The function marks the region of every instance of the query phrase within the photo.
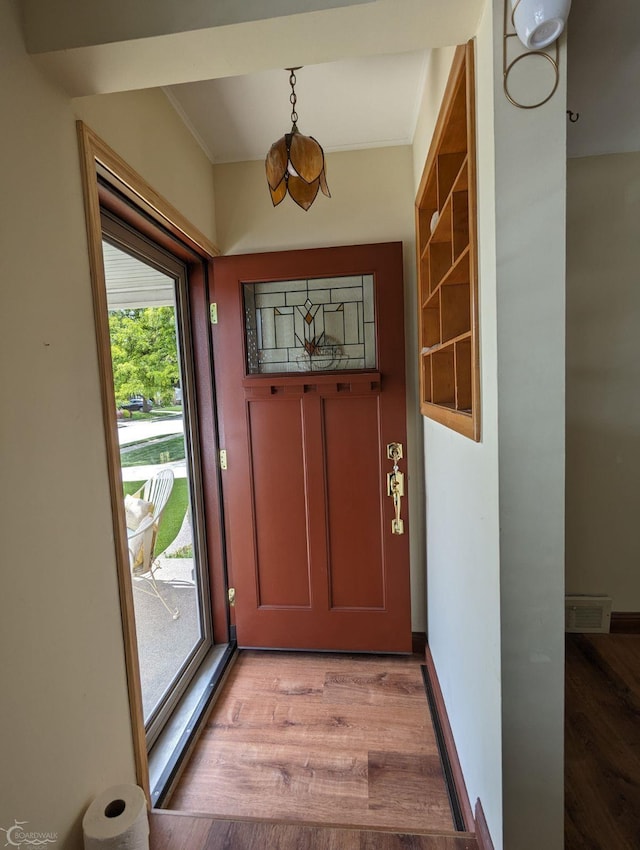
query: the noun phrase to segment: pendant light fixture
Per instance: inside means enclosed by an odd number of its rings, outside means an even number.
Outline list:
[[[298,129],[297,124],[298,116],[296,110],[297,97],[295,92],[296,78],[295,73],[301,66],[285,69],[290,72],[289,81],[291,88],[290,100],[292,107],[291,117],[292,125],[291,131],[287,133],[272,145],[265,159],[266,173],[273,206],[280,204],[288,192],[292,199],[304,210],[308,210],[313,203],[320,189],[326,197],[331,197],[326,180],[324,153],[319,143],[312,137],[303,135]]]

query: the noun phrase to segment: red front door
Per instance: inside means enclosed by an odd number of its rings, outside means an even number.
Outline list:
[[[409,556],[406,496],[398,504],[405,533],[394,533],[395,505],[387,490],[387,474],[393,470],[386,445],[406,442],[402,259],[401,243],[222,257],[214,261],[212,301],[217,302],[219,323],[212,326],[221,441],[227,456],[227,469],[222,472],[229,582],[235,590],[235,619],[239,646],[331,650],[406,652],[411,650]],[[404,473],[405,458],[397,463]]]

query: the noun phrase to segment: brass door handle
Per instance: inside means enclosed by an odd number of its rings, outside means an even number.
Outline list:
[[[401,512],[401,499],[405,495],[404,486],[404,473],[399,472],[398,461],[403,458],[403,448],[401,443],[391,443],[387,445],[387,458],[393,462],[393,471],[387,474],[387,493],[393,500],[395,516],[392,522],[392,534],[400,535],[404,533],[404,523],[400,516]]]

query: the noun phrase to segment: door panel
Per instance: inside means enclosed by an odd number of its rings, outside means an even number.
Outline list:
[[[411,650],[409,568],[406,500],[401,504],[406,534],[392,534],[393,500],[386,494],[387,442],[406,444],[402,270],[402,245],[398,243],[216,258],[212,273],[220,323],[212,327],[218,394],[221,446],[227,450],[228,468],[222,474],[230,584],[236,588],[235,621],[239,645],[355,651],[407,652]]]
[[[379,442],[378,409],[379,396],[346,398],[326,398],[323,405],[324,420],[329,548],[330,607],[334,609],[343,608],[384,608],[384,593],[383,552],[380,518],[383,512],[380,467],[371,460],[377,457]]]
[[[276,403],[269,401],[252,401],[248,402],[257,561],[258,593],[258,606],[310,606],[310,589],[308,563],[308,545],[306,517],[301,404],[298,400],[281,399]],[[290,569],[289,562],[296,563],[296,569]]]

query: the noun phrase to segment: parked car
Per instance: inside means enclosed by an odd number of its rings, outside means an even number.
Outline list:
[[[131,412],[137,412],[143,410],[144,406],[144,400],[143,396],[132,396],[126,405],[123,405],[123,407]]]
[[[137,395],[130,397],[127,403],[120,405],[120,409],[128,411],[130,415],[134,412],[144,411],[146,412],[150,411],[153,406],[153,401],[150,399],[146,401],[142,395]]]

